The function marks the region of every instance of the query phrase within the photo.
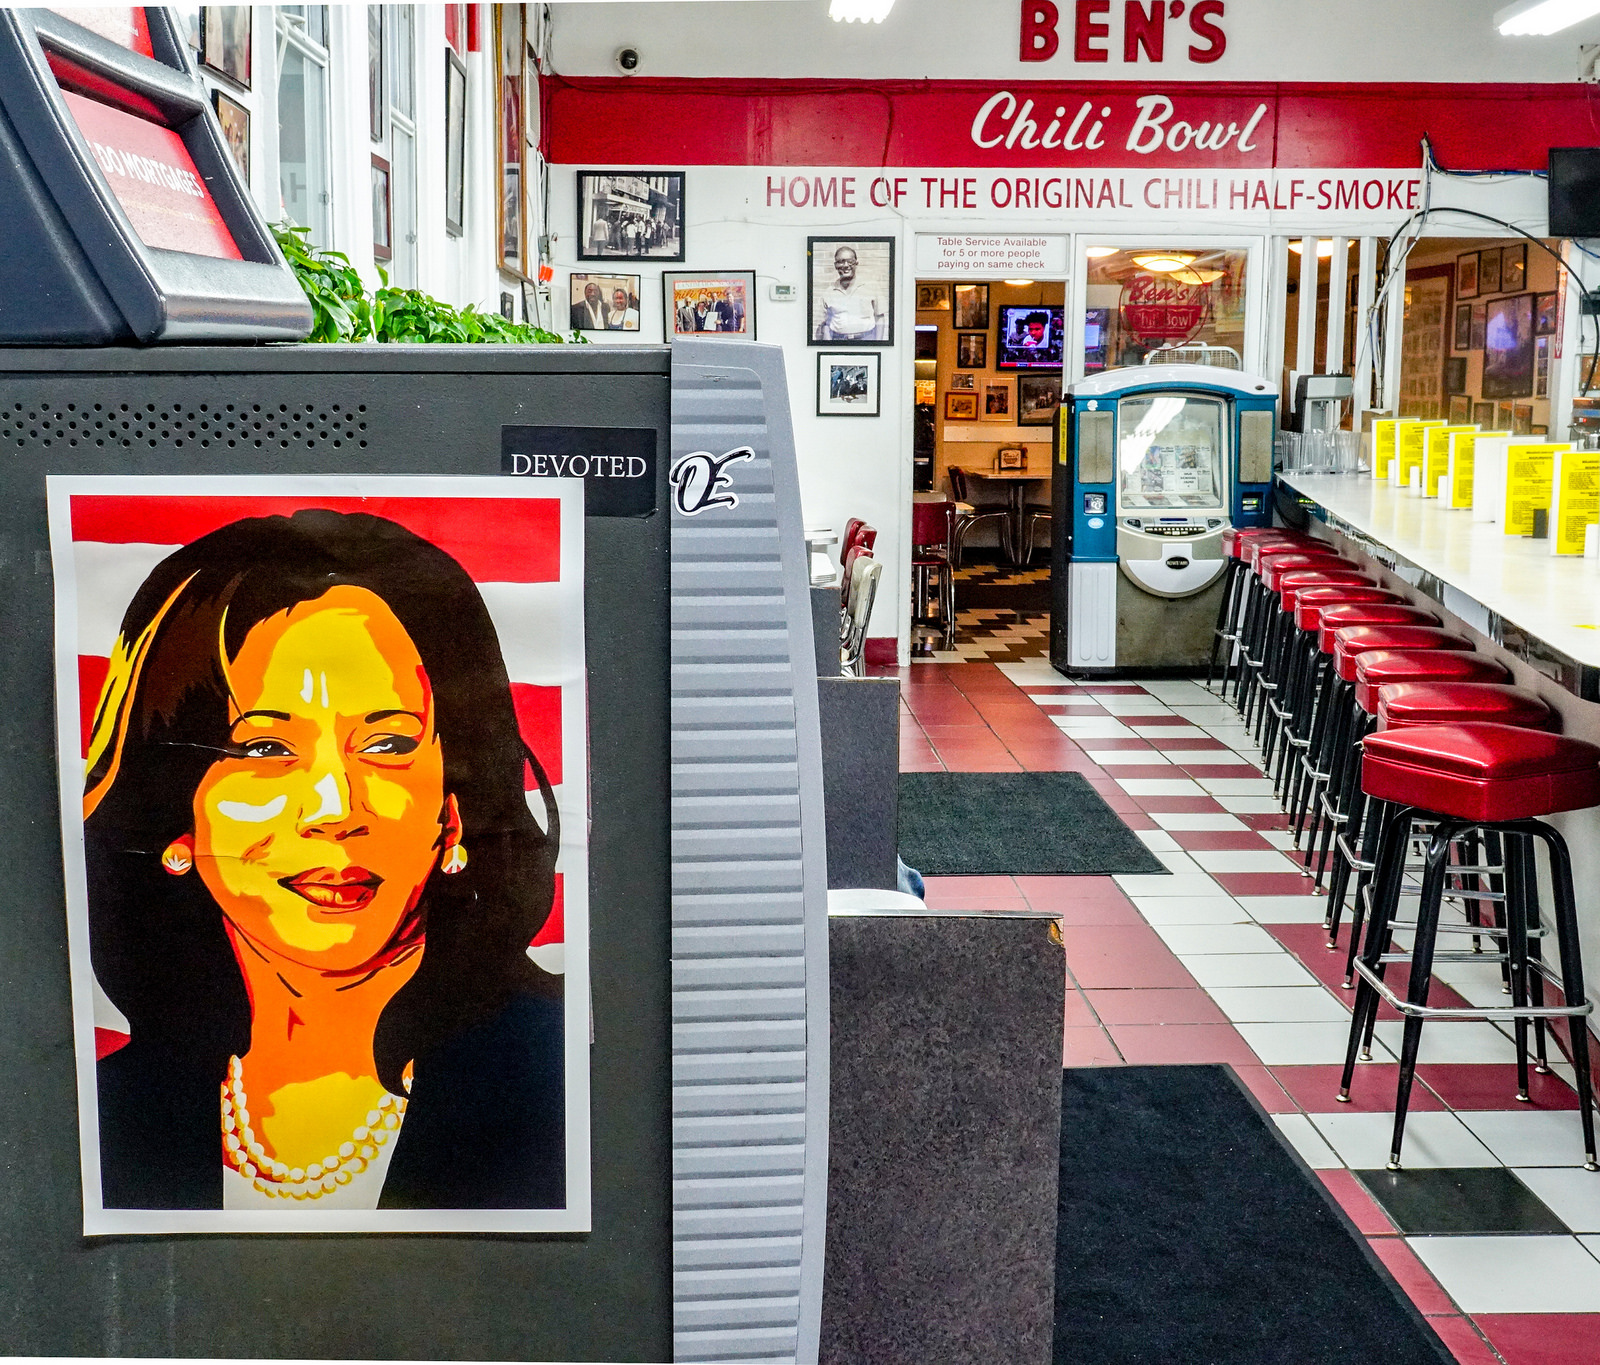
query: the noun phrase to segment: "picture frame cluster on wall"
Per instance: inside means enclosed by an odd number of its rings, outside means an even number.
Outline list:
[[[895,333],[895,238],[814,236],[807,239],[807,342],[814,347],[847,344],[856,347],[892,347]],[[817,410],[819,416],[879,416],[880,410],[881,354],[877,351],[827,351],[818,355]],[[917,310],[949,308],[948,288],[919,286]]]
[[[1469,300],[1484,295],[1519,292],[1525,288],[1527,275],[1527,242],[1520,242],[1457,255],[1455,293],[1457,300]]]

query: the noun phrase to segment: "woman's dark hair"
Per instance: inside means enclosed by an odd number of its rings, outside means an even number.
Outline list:
[[[85,822],[91,955],[98,983],[128,1020],[135,1043],[190,1056],[220,1080],[229,1055],[249,1049],[250,1005],[219,909],[197,875],[170,877],[159,864],[163,848],[193,828],[192,800],[206,769],[229,748],[229,694],[220,653],[233,660],[256,624],[343,585],[369,589],[388,605],[416,647],[432,688],[447,791],[457,797],[469,865],[455,876],[434,872],[391,947],[425,939],[422,964],[381,1015],[374,1042],[380,1081],[397,1094],[406,1063],[497,1014],[518,994],[558,995],[560,985],[533,965],[525,951],[552,908],[559,825],[549,781],[521,738],[499,643],[483,600],[470,577],[452,557],[393,521],[370,515],[310,510],[231,523],[197,540],[163,560],[139,589],[124,618],[111,680],[99,707],[87,783],[93,807]],[[544,799],[547,829],[534,819],[525,799],[525,776],[530,765]]]

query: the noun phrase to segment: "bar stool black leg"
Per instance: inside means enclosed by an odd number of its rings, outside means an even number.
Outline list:
[[[1363,959],[1377,974],[1382,975],[1381,957],[1386,945],[1387,935],[1383,932],[1397,905],[1412,808],[1400,808],[1385,825],[1379,851],[1378,870],[1380,875],[1374,879],[1372,914]],[[1370,982],[1364,977],[1359,980],[1353,1008],[1350,1033],[1338,1100],[1347,1104],[1358,1056],[1368,1035],[1369,1023],[1375,1020],[1381,998]]]
[[[1572,1006],[1586,1000],[1570,857],[1565,842],[1550,826],[1539,825],[1534,828],[1546,844],[1552,873],[1552,895],[1563,991],[1567,1005]],[[1569,1016],[1570,1042],[1581,1116],[1586,1168],[1591,1171],[1600,1170],[1596,1160],[1593,1102],[1587,1027],[1581,1015]]]
[[[1520,835],[1509,835],[1507,839],[1507,873],[1506,916],[1508,936],[1508,960],[1513,1008],[1521,1009],[1527,1006],[1526,964],[1530,866],[1530,840]],[[1529,1102],[1527,1050],[1528,1021],[1524,1016],[1513,1019],[1517,1070],[1517,1100]]]
[[[1407,996],[1408,1004],[1426,1007],[1431,984],[1432,966],[1443,890],[1453,834],[1458,827],[1441,821],[1436,828],[1427,852],[1413,947]],[[1404,1131],[1422,1036],[1424,1016],[1409,1013],[1404,1020],[1393,1134],[1388,1169],[1399,1170]]]
[[[1542,960],[1541,934],[1542,916],[1538,890],[1535,840],[1525,839],[1527,860],[1525,873],[1526,899],[1523,969],[1526,997],[1536,1006],[1544,1006],[1544,978],[1541,970]],[[1541,1075],[1549,1073],[1545,1020],[1537,1017],[1533,1020],[1535,1071]]]

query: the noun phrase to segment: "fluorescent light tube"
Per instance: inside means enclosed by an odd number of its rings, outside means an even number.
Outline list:
[[[1494,21],[1500,34],[1507,36],[1550,35],[1600,14],[1600,0],[1520,0],[1496,12]]]

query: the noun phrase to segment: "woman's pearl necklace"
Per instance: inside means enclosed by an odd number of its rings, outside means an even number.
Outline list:
[[[313,1201],[348,1185],[378,1157],[378,1151],[400,1128],[408,1101],[386,1093],[337,1152],[304,1168],[289,1166],[269,1155],[253,1130],[242,1079],[243,1065],[239,1056],[230,1057],[228,1078],[221,1087],[221,1124],[224,1160],[264,1196]]]

